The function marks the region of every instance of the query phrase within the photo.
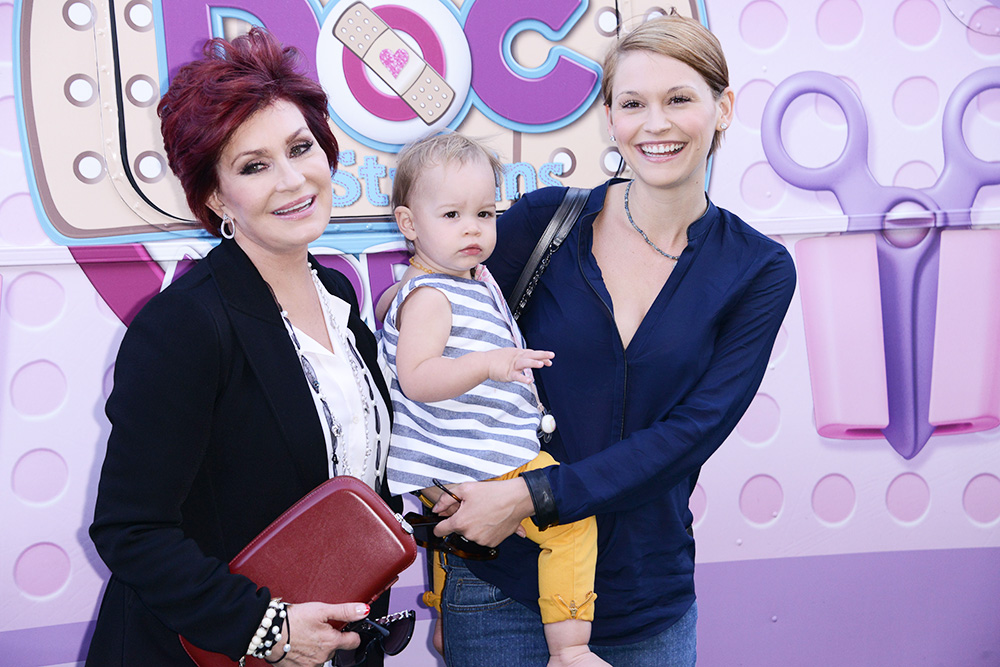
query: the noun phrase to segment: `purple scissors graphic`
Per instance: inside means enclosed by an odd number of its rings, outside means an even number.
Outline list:
[[[967,107],[980,92],[1000,87],[1000,66],[976,71],[957,84],[944,109],[942,124],[944,166],[936,183],[925,190],[879,184],[874,177],[868,163],[868,122],[860,99],[848,85],[831,74],[813,71],[797,73],[781,83],[769,99],[762,115],[762,143],[771,168],[789,184],[808,190],[830,190],[848,217],[848,232],[877,231],[902,227],[929,227],[922,239],[907,248],[894,245],[885,234],[876,233],[876,249],[879,274],[885,352],[889,422],[882,434],[899,454],[909,460],[921,450],[935,430],[929,419],[941,229],[969,227],[970,209],[981,187],[1000,183],[1000,161],[984,161],[972,155],[962,131],[962,118]],[[847,141],[844,150],[832,163],[818,168],[805,167],[791,159],[782,141],[780,127],[785,113],[794,99],[813,92],[831,97],[841,108],[847,120]],[[928,213],[904,226],[886,216],[903,203],[915,204]]]

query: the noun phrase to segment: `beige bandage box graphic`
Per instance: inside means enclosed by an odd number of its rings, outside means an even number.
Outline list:
[[[444,79],[392,30],[384,21],[361,1],[349,6],[334,25],[334,36],[356,55],[375,73],[429,126],[446,113],[456,95]]]

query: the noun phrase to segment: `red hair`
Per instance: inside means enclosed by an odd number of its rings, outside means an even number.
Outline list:
[[[230,42],[217,38],[205,42],[202,59],[185,64],[175,74],[157,109],[161,122],[161,132],[170,167],[180,181],[191,211],[207,231],[219,237],[221,220],[206,204],[219,185],[216,166],[223,150],[234,132],[256,112],[280,100],[294,104],[302,114],[309,129],[328,158],[331,170],[337,166],[338,144],[330,128],[326,94],[317,82],[297,72],[298,53],[293,47],[284,47],[266,30],[255,28]]]

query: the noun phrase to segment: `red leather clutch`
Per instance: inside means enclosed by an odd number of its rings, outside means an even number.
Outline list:
[[[416,559],[416,545],[413,538],[402,526],[402,521],[371,488],[356,478],[341,475],[326,481],[304,497],[280,516],[243,549],[229,564],[230,571],[247,577],[261,586],[267,586],[274,597],[280,597],[289,602],[319,601],[329,603],[356,602],[370,603],[395,582],[399,574]],[[224,655],[199,649],[182,637],[181,641],[186,651],[199,667],[230,667],[236,663]],[[246,664],[265,665],[264,661],[247,657]],[[341,622],[332,624],[337,630],[347,623]]]

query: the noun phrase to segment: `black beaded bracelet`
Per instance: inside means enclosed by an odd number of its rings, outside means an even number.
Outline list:
[[[269,603],[268,607],[254,636],[251,640],[246,654],[255,658],[263,659],[270,654],[273,646],[282,639],[281,628],[287,618],[287,604],[282,602],[280,598],[274,598]],[[284,649],[285,655],[290,650],[290,645],[286,642]]]
[[[523,471],[519,476],[525,481],[535,512],[531,520],[541,531],[559,523],[558,511],[549,481],[543,469]]]
[[[264,660],[269,664],[276,664],[281,662],[289,653],[291,646],[291,629],[290,616],[287,615],[287,604],[286,606],[286,616],[285,614],[286,632],[285,643],[282,648],[282,655],[276,660],[272,662],[265,657]],[[271,651],[267,651],[265,655],[269,655]]]

